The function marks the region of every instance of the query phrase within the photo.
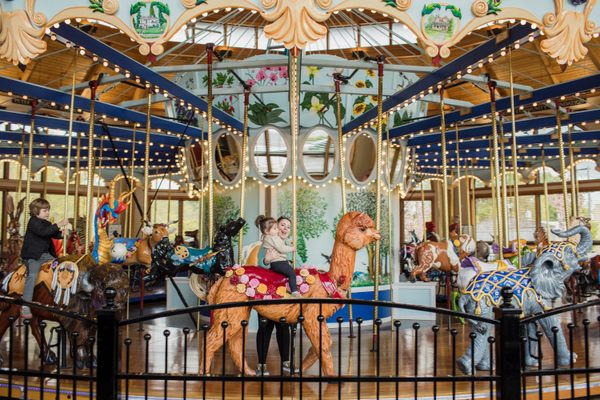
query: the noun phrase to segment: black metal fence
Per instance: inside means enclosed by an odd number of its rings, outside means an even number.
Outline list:
[[[448,310],[387,302],[339,299],[302,299],[266,300],[195,307],[120,321],[113,302],[114,293],[107,290],[107,307],[98,311],[96,321],[85,319],[97,328],[97,352],[94,354],[94,339],[89,339],[90,355],[97,354],[97,364],[79,371],[69,357],[61,368],[45,363],[46,348],[33,352],[40,360],[31,364],[30,321],[23,321],[19,328],[13,318],[0,350],[9,356],[0,372],[0,378],[5,378],[5,392],[9,398],[24,398],[33,386],[40,392],[37,398],[55,399],[58,392],[73,398],[121,399],[178,398],[301,398],[470,398],[541,399],[546,391],[570,393],[570,398],[591,398],[594,374],[600,373],[600,357],[592,357],[600,347],[600,319],[597,312],[598,300],[561,308],[539,315],[521,318],[521,311],[511,305],[512,292],[504,292],[504,303],[496,309],[493,319]],[[202,324],[199,330],[186,328],[137,331],[138,324],[189,313],[284,303],[297,304],[301,316],[291,326],[291,370],[299,369],[298,373],[284,374],[283,363],[273,374],[250,376],[230,365],[224,338],[222,348],[216,355],[212,367],[201,361],[206,356],[208,324]],[[360,318],[350,322],[339,317],[331,326],[332,351],[335,373],[327,377],[322,373],[323,349],[319,349],[315,367],[304,372],[303,357],[311,345],[307,338],[302,310],[309,306],[322,307],[329,304],[358,305],[427,312],[486,323],[495,329],[488,341],[491,368],[486,371],[476,371],[475,357],[471,357],[471,373],[459,372],[456,359],[469,347],[474,353],[478,333],[457,323],[451,330],[434,324],[414,323],[407,327],[399,320],[375,320],[371,327]],[[540,339],[543,335],[535,323],[550,316],[560,316],[566,326],[568,346],[580,352],[578,360],[571,356],[570,365],[561,369],[555,352]],[[218,328],[226,331],[236,324],[242,329],[242,365],[255,355],[248,352],[248,321],[226,321]],[[79,332],[66,333],[60,327],[54,329],[57,358],[64,358],[67,338]],[[537,368],[525,368],[524,351],[531,351],[538,360]],[[551,328],[548,338],[556,344],[560,325]],[[327,338],[324,325],[319,323],[319,339]],[[349,322],[353,324],[354,338],[348,340]],[[320,312],[316,319],[321,322],[325,319]],[[23,302],[2,298],[6,302]],[[71,344],[69,356],[75,352]],[[74,319],[86,318],[73,314]],[[569,314],[574,318],[564,321]]]

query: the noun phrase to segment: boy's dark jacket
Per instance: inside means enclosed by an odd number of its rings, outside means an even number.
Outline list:
[[[21,259],[39,259],[43,253],[48,253],[55,257],[57,257],[54,245],[51,239],[61,239],[62,237],[60,229],[57,225],[32,215],[28,223],[21,252]]]

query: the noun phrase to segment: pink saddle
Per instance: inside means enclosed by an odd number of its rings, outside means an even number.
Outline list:
[[[230,278],[230,283],[236,286],[238,293],[245,293],[249,298],[256,299],[274,299],[286,297],[286,293],[289,293],[288,277],[270,270],[256,266],[235,266],[226,270],[225,276]],[[301,294],[308,292],[310,286],[316,282],[316,276],[319,272],[314,268],[301,268],[296,270],[296,281],[298,289]]]

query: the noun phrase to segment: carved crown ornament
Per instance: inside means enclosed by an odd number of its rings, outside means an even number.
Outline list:
[[[199,20],[212,13],[227,13],[237,10],[258,13],[267,23],[264,27],[264,36],[291,49],[303,49],[308,45],[326,37],[328,33],[328,21],[333,15],[354,10],[370,15],[374,13],[388,18],[395,23],[401,23],[414,33],[420,46],[436,61],[449,56],[452,47],[473,30],[494,21],[524,20],[537,25],[544,33],[540,48],[561,64],[571,64],[584,58],[588,51],[586,44],[600,33],[600,11],[595,8],[597,0],[539,0],[527,2],[516,0],[374,0],[368,2],[360,0],[62,0],[59,8],[55,2],[28,0],[0,1],[0,56],[15,64],[26,64],[32,59],[45,52],[47,47],[44,38],[48,28],[57,23],[76,20],[99,20],[114,26],[139,44],[140,54],[155,56],[164,53],[164,43],[191,21]]]

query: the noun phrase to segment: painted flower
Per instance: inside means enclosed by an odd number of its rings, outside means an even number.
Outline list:
[[[276,294],[279,296],[284,297],[287,292],[286,288],[283,286],[279,286],[276,291]]]
[[[233,275],[233,271],[232,269],[228,269],[225,274],[225,277],[231,277]]]
[[[370,69],[367,69],[366,71],[368,76],[372,78],[375,77],[375,73],[374,70]]]
[[[287,79],[288,77],[288,68],[287,66],[285,66],[280,67],[280,77],[283,79]]]
[[[376,95],[371,95],[370,98],[373,103],[377,103],[378,101],[378,96]]]
[[[230,279],[230,283],[234,285],[237,285],[239,282],[239,280],[237,276],[232,276]]]
[[[272,294],[276,292],[276,286],[272,284],[269,284],[267,287],[267,293],[271,293]]]
[[[264,298],[262,299],[269,300],[273,299],[272,295],[268,294],[266,294],[262,297]]]
[[[300,270],[300,274],[302,277],[306,277],[307,276],[310,274],[308,269],[304,268]]]
[[[296,284],[299,285],[303,283],[304,281],[302,277],[300,276],[296,276]]]
[[[267,287],[264,283],[260,283],[256,289],[257,292],[261,294],[266,294],[267,292]]]
[[[237,284],[236,287],[237,292],[240,293],[244,293],[246,290],[246,286],[242,284]]]
[[[300,293],[303,294],[307,293],[309,291],[309,287],[308,284],[304,283],[300,285],[298,289],[299,289]]]
[[[277,73],[272,73],[274,74],[271,74],[269,78],[272,83],[276,83],[278,79],[278,77]]]
[[[249,282],[249,278],[248,275],[244,274],[246,275],[242,275],[239,280],[241,282],[239,283],[247,284]]]
[[[240,276],[244,274],[245,273],[245,269],[240,267],[235,270],[236,275]]]
[[[321,68],[317,66],[307,66],[306,68],[309,75],[310,76],[315,76]]]
[[[252,79],[248,79],[246,82],[247,85],[251,87],[255,85],[256,85],[256,80]]]
[[[249,297],[253,298],[256,294],[255,289],[248,287],[245,292],[245,294]]]
[[[256,80],[261,81],[265,80],[267,77],[267,76],[264,71],[264,69],[260,69],[257,74],[256,76]]]
[[[258,287],[260,282],[255,278],[253,278],[249,281],[248,286],[254,288]]]
[[[363,113],[366,109],[366,104],[364,103],[358,103],[354,106],[353,110],[353,114],[355,115],[359,115]]]
[[[311,106],[310,111],[316,113],[320,112],[324,107],[324,104],[321,104],[319,98],[316,96],[312,96],[311,101]]]
[[[316,276],[310,275],[307,277],[306,278],[306,283],[310,284],[310,285],[314,284],[316,280],[315,277]]]
[[[365,88],[366,86],[365,82],[362,80],[358,80],[357,82],[356,80],[355,87],[360,88]]]

